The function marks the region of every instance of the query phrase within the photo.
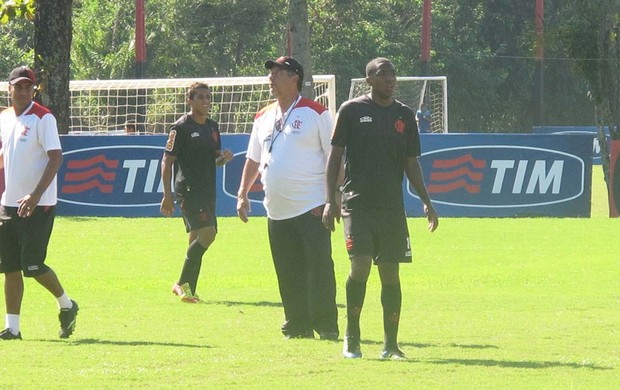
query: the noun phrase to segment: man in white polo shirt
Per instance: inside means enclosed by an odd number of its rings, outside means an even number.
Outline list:
[[[321,217],[325,202],[325,171],[327,158],[331,149],[330,140],[333,121],[329,112],[325,107],[300,95],[304,75],[302,66],[294,59],[289,57],[281,57],[274,61],[267,61],[265,66],[269,71],[270,89],[277,101],[261,110],[256,116],[251,134],[238,195],[237,211],[241,221],[247,222],[250,209],[248,194],[259,173],[265,194],[264,205],[267,211],[269,240],[285,316],[282,331],[286,338],[313,338],[315,330],[321,339],[338,339],[338,332],[334,267],[331,255],[330,232],[322,226]]]
[[[4,167],[5,190],[0,200],[0,272],[5,274],[6,327],[0,334],[0,340],[21,340],[20,314],[24,288],[23,276],[33,278],[56,297],[60,310],[60,338],[67,338],[73,333],[78,309],[77,303],[68,297],[53,270],[45,264],[48,243],[52,232],[57,200],[56,174],[62,163],[63,157],[55,118],[49,110],[33,101],[34,88],[36,81],[34,71],[22,65],[11,72],[9,78],[9,95],[12,106],[0,113],[0,134],[2,145],[0,152],[0,168]]]

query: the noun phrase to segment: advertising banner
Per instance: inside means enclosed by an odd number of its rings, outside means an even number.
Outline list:
[[[420,160],[430,196],[440,216],[463,217],[521,217],[544,216],[567,217],[590,217],[592,153],[589,135],[475,134],[431,134],[421,137],[423,154]],[[406,207],[408,215],[421,215],[422,205],[411,187],[407,186],[407,198]]]
[[[438,134],[422,134],[421,138],[423,154],[420,159],[430,195],[440,215],[446,217],[526,217],[533,216],[588,217],[590,213],[592,154],[588,135]],[[166,137],[162,136],[61,136],[64,160],[58,175],[58,214],[76,216],[160,216],[159,208],[163,191],[160,168]],[[222,135],[222,146],[233,151],[235,158],[225,166],[217,169],[217,216],[236,216],[236,196],[241,177],[249,135]],[[422,216],[422,204],[405,178],[404,185],[405,206],[409,216]],[[251,189],[250,196],[253,216],[265,216],[265,211],[262,205],[263,193],[261,184],[258,180]]]
[[[536,134],[587,134],[592,136],[593,164],[596,165],[601,165],[600,145],[596,126],[533,126],[532,132]],[[605,131],[609,143],[610,138],[607,127]]]

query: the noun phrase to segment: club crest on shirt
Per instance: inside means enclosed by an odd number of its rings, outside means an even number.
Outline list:
[[[196,138],[200,136],[200,133],[198,132],[192,132],[191,134],[191,138]]]
[[[397,133],[401,134],[404,132],[405,128],[405,123],[402,119],[398,118],[394,123],[394,127]]]
[[[292,122],[291,121],[291,126],[293,129],[292,133],[295,134],[299,134],[303,123],[300,119],[297,119]]]
[[[176,136],[176,130],[171,130],[168,136],[168,141],[167,139],[165,150],[167,151],[171,151],[174,149],[174,145]]]
[[[373,121],[371,116],[364,116],[360,118],[360,123],[372,123],[372,121]]]

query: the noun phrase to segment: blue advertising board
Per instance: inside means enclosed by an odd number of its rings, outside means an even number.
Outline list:
[[[593,162],[594,165],[601,165],[600,143],[598,137],[598,131],[596,126],[534,126],[532,130],[533,134],[586,134],[592,136]],[[608,128],[604,128],[607,138],[608,143],[610,140]]]
[[[526,217],[533,216],[590,217],[592,154],[588,135],[537,135],[495,134],[431,134],[421,137],[423,154],[420,159],[429,194],[439,215],[457,217]],[[409,216],[421,215],[422,205],[409,184],[406,195],[406,208]]]
[[[524,216],[588,217],[590,213],[592,154],[588,135],[440,134],[422,134],[421,139],[423,152],[420,161],[431,198],[440,215],[446,217],[514,217]],[[58,175],[58,214],[74,216],[160,216],[159,207],[163,191],[160,168],[166,136],[61,136],[64,160]],[[236,194],[240,182],[249,135],[222,135],[222,147],[232,150],[235,158],[225,166],[217,169],[217,216],[236,216]],[[404,181],[405,206],[409,216],[422,216],[422,204],[410,185]],[[257,180],[250,192],[252,216],[265,216],[265,211],[262,205],[263,193],[261,184]]]

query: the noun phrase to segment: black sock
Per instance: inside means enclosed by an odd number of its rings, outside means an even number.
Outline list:
[[[346,282],[347,319],[347,324],[346,335],[359,338],[360,336],[360,316],[365,297],[366,289],[366,282],[359,282],[354,280],[349,276]]]
[[[400,283],[395,285],[382,285],[381,296],[381,301],[383,309],[384,337],[384,350],[395,349],[397,348],[397,339],[402,299]]]
[[[186,258],[184,263],[179,281],[179,285],[186,283],[188,283],[193,294],[195,294],[202,261],[202,257],[206,250],[196,239],[189,246],[186,254]]]

